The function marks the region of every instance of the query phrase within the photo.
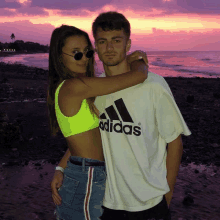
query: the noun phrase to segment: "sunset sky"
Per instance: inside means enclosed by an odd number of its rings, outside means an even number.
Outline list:
[[[131,25],[131,37],[132,45],[131,50],[142,49],[150,51],[177,51],[181,50],[192,51],[220,51],[220,0],[103,0],[10,0],[0,0],[0,42],[11,42],[10,34],[15,33],[15,40],[31,41],[46,45],[50,43],[50,38],[53,30],[63,24],[72,25],[85,31],[89,34],[91,40],[94,44],[94,39],[92,35],[92,23],[100,13],[110,11],[116,11],[123,14],[129,21]]]

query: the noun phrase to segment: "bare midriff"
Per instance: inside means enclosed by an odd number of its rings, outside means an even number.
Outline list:
[[[91,130],[75,135],[71,136],[66,138],[71,155],[72,156],[79,156],[79,157],[95,159],[97,160],[104,161],[103,150],[102,146],[101,135],[98,127],[96,128]]]

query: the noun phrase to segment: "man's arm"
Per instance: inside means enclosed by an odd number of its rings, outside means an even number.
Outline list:
[[[67,162],[69,158],[71,155],[69,148],[68,148],[66,152],[62,158],[58,165],[59,166],[65,169],[67,165]]]
[[[167,157],[166,161],[167,171],[167,181],[170,188],[170,192],[168,192],[165,196],[169,207],[173,195],[174,187],[176,182],[176,178],[178,174],[180,163],[181,165],[181,161],[183,150],[183,146],[181,136],[180,134],[175,140],[169,143],[168,142]]]

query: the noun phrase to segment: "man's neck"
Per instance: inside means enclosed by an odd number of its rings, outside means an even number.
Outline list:
[[[131,71],[130,66],[127,61],[127,59],[124,59],[121,63],[116,66],[106,66],[103,62],[103,66],[104,68],[106,77],[119,75],[127,72]]]

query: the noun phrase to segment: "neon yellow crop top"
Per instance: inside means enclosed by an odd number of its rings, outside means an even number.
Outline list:
[[[58,123],[62,133],[63,133],[64,137],[69,137],[69,136],[77,134],[90,130],[99,126],[99,120],[98,118],[95,114],[94,117],[90,111],[89,106],[85,98],[84,101],[83,99],[79,112],[75,115],[71,117],[64,116],[60,109],[58,103],[58,97],[59,91],[65,80],[57,87],[55,94],[55,110]]]

